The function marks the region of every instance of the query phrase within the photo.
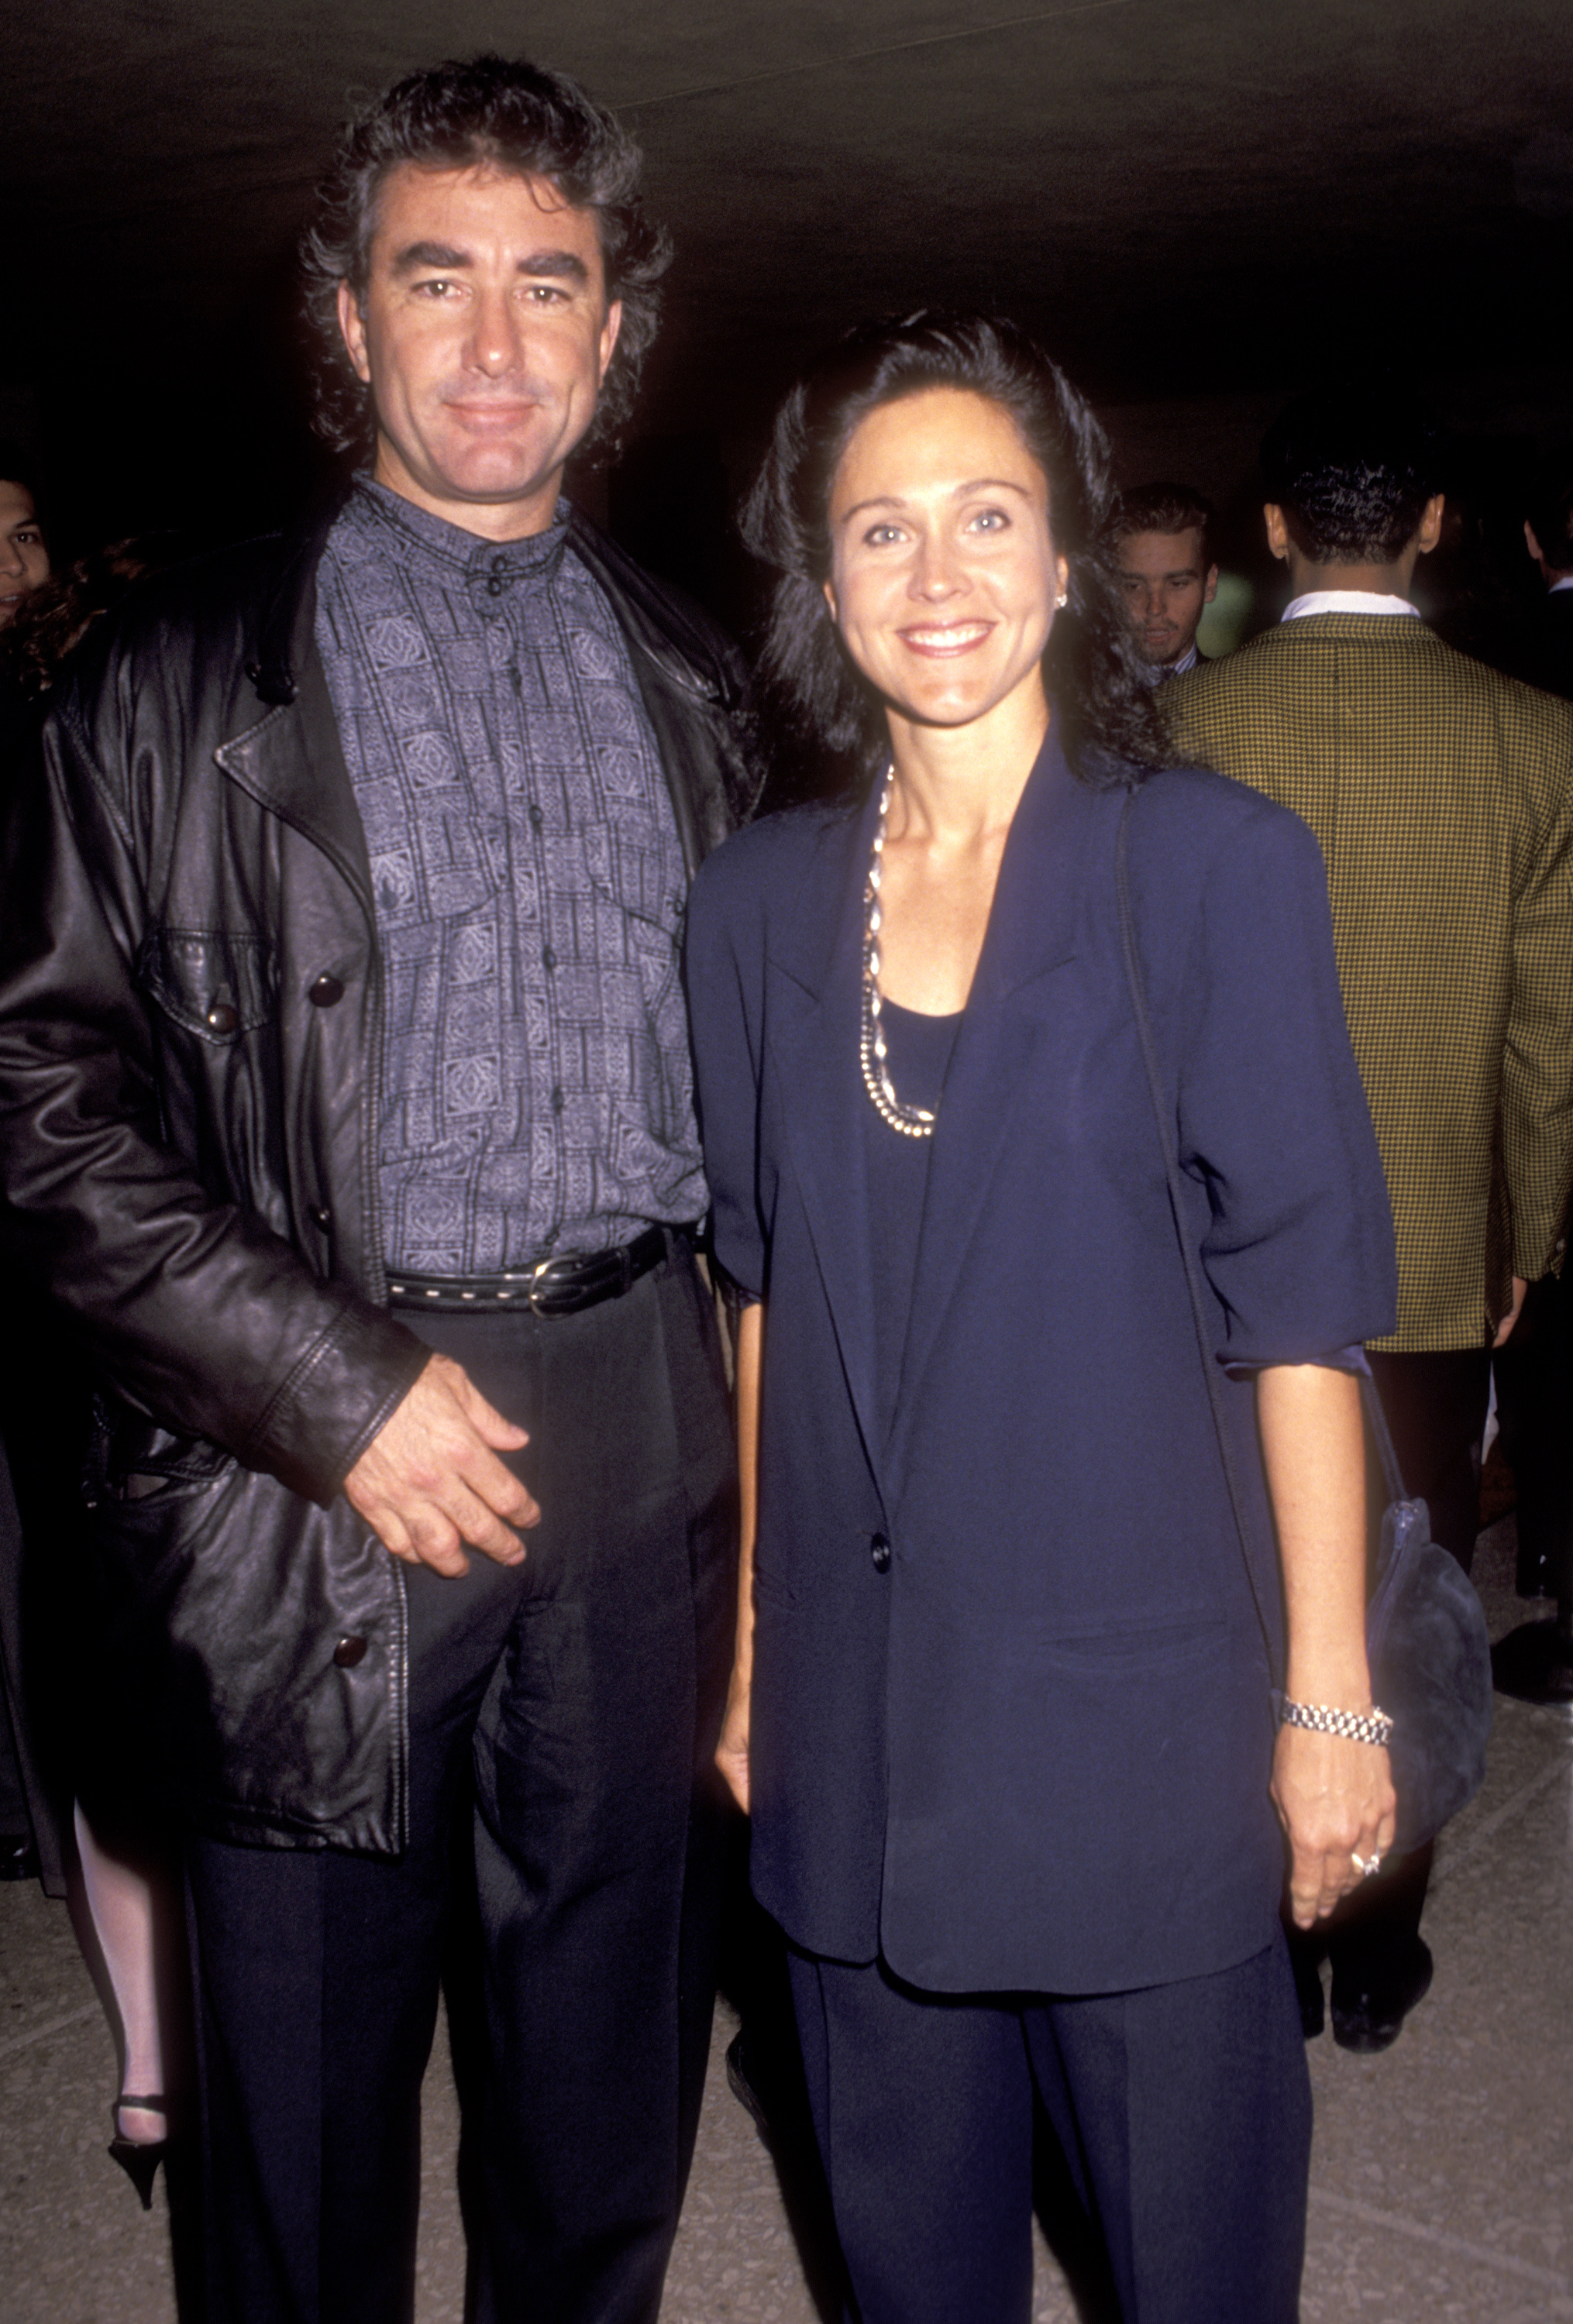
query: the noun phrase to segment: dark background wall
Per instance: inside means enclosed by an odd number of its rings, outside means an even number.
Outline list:
[[[218,535],[265,525],[328,479],[308,430],[291,251],[314,177],[349,96],[436,57],[494,45],[565,65],[625,115],[646,145],[652,205],[672,226],[680,253],[637,435],[619,474],[592,488],[633,542],[723,601],[739,587],[725,526],[780,391],[804,353],[865,312],[938,300],[1000,306],[1035,328],[1105,412],[1126,480],[1172,472],[1201,484],[1224,507],[1229,557],[1255,560],[1254,454],[1262,426],[1286,394],[1330,360],[1369,357],[1414,367],[1462,435],[1458,474],[1484,502],[1541,445],[1573,432],[1573,37],[1560,0],[1066,0],[1052,7],[948,0],[675,0],[634,7],[597,0],[461,0],[443,9],[385,0],[32,0],[7,21],[0,205],[13,263],[0,357],[0,428],[42,455],[64,541],[169,521]]]

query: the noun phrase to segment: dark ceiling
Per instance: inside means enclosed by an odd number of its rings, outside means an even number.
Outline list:
[[[865,311],[935,300],[1000,306],[1030,323],[1102,403],[1139,462],[1175,449],[1217,491],[1248,457],[1256,420],[1285,389],[1339,352],[1414,362],[1468,405],[1477,427],[1551,425],[1573,360],[1573,8],[1553,0],[1066,0],[1049,7],[941,1],[548,0],[527,11],[477,0],[437,9],[393,0],[23,0],[8,14],[1,189],[14,262],[11,326],[0,360],[0,430],[32,437],[78,525],[172,513],[252,522],[305,474],[301,360],[291,327],[291,244],[348,92],[374,88],[413,64],[494,45],[567,66],[634,124],[647,151],[649,195],[678,241],[667,323],[642,414],[646,436],[704,443],[736,483],[776,394],[801,354]]]

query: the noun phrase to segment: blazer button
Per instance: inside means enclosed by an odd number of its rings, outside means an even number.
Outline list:
[[[206,1020],[211,1030],[217,1034],[226,1036],[234,1032],[238,1026],[238,1013],[232,1004],[221,1001],[215,1001],[207,1012]]]
[[[882,1533],[876,1533],[873,1537],[871,1547],[872,1561],[876,1571],[882,1573],[888,1570],[892,1557],[892,1548],[888,1538]]]
[[[365,1637],[352,1634],[340,1637],[334,1650],[333,1661],[339,1668],[353,1669],[363,1660],[367,1650],[367,1642]]]
[[[324,973],[318,977],[309,990],[307,997],[312,1004],[319,1008],[327,1008],[337,1004],[344,996],[345,987],[342,982],[329,973]]]

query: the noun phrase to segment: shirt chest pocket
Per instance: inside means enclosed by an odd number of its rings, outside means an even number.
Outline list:
[[[235,1044],[276,1018],[278,1004],[278,970],[274,945],[265,939],[247,933],[162,928],[153,931],[144,944],[139,965],[141,988],[163,1016],[197,1038],[221,1048]]]

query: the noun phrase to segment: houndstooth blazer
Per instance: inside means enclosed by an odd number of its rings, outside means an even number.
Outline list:
[[[1189,756],[1250,784],[1300,815],[1317,835],[1326,859],[1343,1001],[1383,1162],[1394,1215],[1399,1268],[1398,1329],[1380,1347],[1430,1351],[1484,1345],[1511,1300],[1511,1276],[1533,1279],[1559,1265],[1573,1167],[1573,708],[1451,650],[1417,619],[1327,612],[1281,624],[1227,658],[1171,682],[1161,696],[1178,743]]]

